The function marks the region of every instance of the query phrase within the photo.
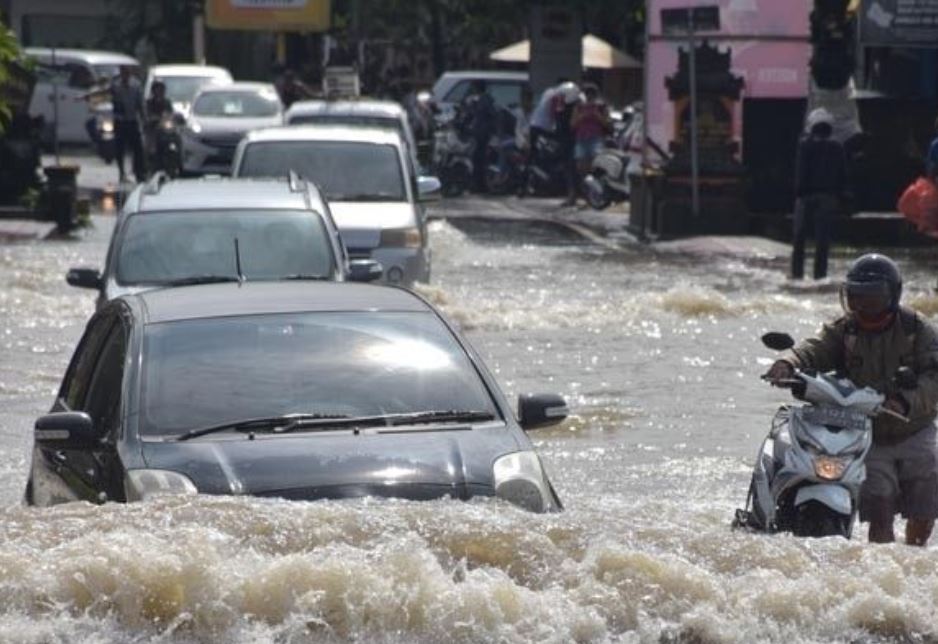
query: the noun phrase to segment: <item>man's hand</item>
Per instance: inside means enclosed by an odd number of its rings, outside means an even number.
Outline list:
[[[776,383],[780,381],[792,379],[795,371],[792,364],[785,360],[777,360],[762,377],[772,383]]]
[[[909,410],[909,404],[899,394],[893,394],[884,401],[883,406],[886,409],[894,412],[903,416],[908,416]]]

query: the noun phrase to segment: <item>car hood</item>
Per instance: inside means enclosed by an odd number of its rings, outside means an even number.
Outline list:
[[[414,205],[408,202],[364,202],[330,201],[329,206],[334,219],[347,246],[351,248],[373,248],[380,244],[380,233],[384,229],[407,228],[417,226],[417,218]]]
[[[421,428],[413,431],[401,428],[379,432],[364,430],[358,434],[345,430],[284,435],[259,434],[252,440],[244,433],[217,434],[184,442],[144,442],[143,455],[148,467],[178,472],[190,478],[202,494],[239,494],[309,500],[377,495],[419,499],[451,495],[462,497],[494,493],[492,466],[497,457],[521,449],[510,430],[500,423],[482,427]]]
[[[210,136],[243,135],[251,130],[280,125],[282,121],[282,116],[278,115],[270,117],[254,118],[226,117],[209,117],[192,114],[189,119],[191,123],[196,124],[200,127],[198,134],[202,136]]]

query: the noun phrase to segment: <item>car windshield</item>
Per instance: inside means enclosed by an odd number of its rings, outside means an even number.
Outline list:
[[[116,280],[123,285],[143,285],[164,284],[202,276],[238,276],[234,239],[238,242],[242,273],[249,280],[277,279],[288,276],[304,275],[335,278],[335,262],[327,231],[320,217],[308,212],[284,210],[227,210],[223,211],[181,211],[137,214],[129,218],[120,234],[116,268]]]
[[[120,74],[121,65],[115,64],[103,64],[99,63],[92,66],[99,83],[106,83],[110,82]],[[139,76],[140,69],[136,66],[131,66],[134,75]]]
[[[366,201],[370,200],[401,201],[407,200],[398,148],[392,145],[337,141],[262,141],[247,145],[237,175],[245,177],[284,177],[292,170],[320,186],[329,200],[344,201]]]
[[[301,114],[290,117],[289,125],[317,124],[351,126],[359,126],[382,127],[394,130],[404,137],[403,126],[400,119],[394,117],[345,114],[325,113]]]
[[[173,102],[182,102],[186,103],[191,102],[198,91],[204,86],[217,81],[210,77],[180,76],[160,76],[155,79],[161,81],[166,85],[166,95],[169,100]]]
[[[257,92],[239,91],[213,91],[200,95],[194,104],[193,111],[195,115],[213,117],[254,118],[276,116],[280,109],[279,100],[274,92],[262,90]]]
[[[464,351],[442,322],[431,312],[327,312],[208,318],[151,324],[146,329],[143,360],[141,434],[174,436],[196,428],[262,417],[304,414],[357,418],[442,410],[475,410],[499,417],[490,394]]]

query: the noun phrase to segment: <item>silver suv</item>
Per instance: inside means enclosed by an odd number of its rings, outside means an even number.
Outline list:
[[[372,259],[350,261],[328,206],[316,186],[292,174],[281,179],[237,179],[219,178],[167,181],[164,174],[137,188],[129,197],[115,224],[103,273],[96,269],[74,268],[68,272],[67,282],[73,286],[99,290],[98,308],[116,297],[149,289],[210,282],[286,280],[369,281],[382,277],[382,267]]]

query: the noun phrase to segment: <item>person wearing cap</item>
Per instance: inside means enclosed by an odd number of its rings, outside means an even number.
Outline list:
[[[841,144],[832,138],[833,130],[833,118],[825,109],[817,109],[810,114],[808,120],[808,133],[799,144],[797,157],[795,190],[797,199],[794,216],[793,247],[791,262],[791,277],[798,280],[804,278],[804,263],[805,247],[809,226],[813,224],[815,240],[814,279],[823,279],[827,276],[828,258],[834,221],[841,208],[840,199],[846,188],[847,173],[845,153]]]
[[[905,539],[908,545],[924,546],[930,537],[938,511],[938,444],[935,421],[938,398],[938,333],[931,323],[913,310],[900,306],[902,279],[897,265],[887,256],[867,253],[853,263],[841,288],[841,301],[845,314],[824,327],[818,337],[806,340],[792,349],[788,355],[774,363],[764,377],[777,384],[793,377],[794,369],[841,372],[857,386],[869,386],[885,395],[884,408],[904,418],[882,413],[873,420],[873,444],[866,458],[866,478],[861,489],[860,520],[869,522],[869,541],[886,544],[895,540],[893,525],[895,514],[900,513],[907,519]],[[914,386],[897,380],[899,367],[909,367],[915,374]]]

